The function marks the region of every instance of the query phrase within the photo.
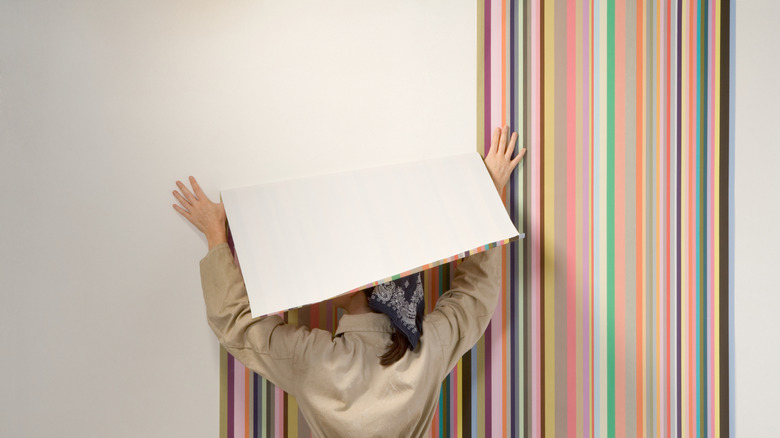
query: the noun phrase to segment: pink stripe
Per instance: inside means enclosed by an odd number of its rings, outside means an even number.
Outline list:
[[[501,17],[502,9],[501,0],[491,0],[491,30],[490,60],[491,66],[490,90],[491,96],[490,120],[486,122],[486,128],[492,129],[504,123],[502,119],[502,110],[501,106],[502,98],[502,49],[501,45],[502,37],[501,29],[502,29]]]
[[[245,383],[245,368],[238,360],[234,360],[234,412],[233,421],[234,427],[233,429],[235,437],[245,437],[245,408],[246,404]]]
[[[502,342],[503,338],[501,330],[504,310],[503,299],[500,299],[490,325],[491,335],[491,347],[490,351],[491,357],[490,369],[486,371],[485,384],[490,385],[491,389],[490,395],[492,402],[492,408],[490,413],[491,429],[494,434],[501,435],[503,407],[502,396],[503,385],[501,368],[502,366]],[[506,292],[502,282],[502,295]]]
[[[540,413],[541,396],[540,389],[541,378],[540,369],[540,275],[540,245],[541,241],[540,226],[540,160],[539,156],[540,146],[540,131],[541,127],[539,118],[540,104],[540,41],[539,37],[540,25],[540,0],[533,0],[531,7],[531,111],[531,143],[529,153],[531,168],[531,274],[531,304],[532,332],[531,336],[532,348],[532,370],[531,383],[532,401],[531,414],[532,436],[536,438],[541,438],[540,424],[542,420]]]
[[[567,216],[566,223],[566,284],[567,300],[566,309],[567,313],[566,334],[567,393],[566,397],[567,423],[567,435],[571,438],[576,438],[576,390],[577,386],[576,377],[576,279],[575,269],[576,265],[575,212],[575,203],[576,183],[575,179],[576,137],[576,126],[575,122],[576,114],[576,37],[575,32],[576,4],[574,0],[568,0],[566,13],[568,30],[566,47],[567,67],[566,92],[567,106],[566,127],[567,155],[565,159],[567,176],[566,201]]]
[[[590,353],[591,349],[590,329],[591,323],[590,307],[591,299],[590,281],[591,277],[590,262],[590,216],[591,212],[590,205],[591,194],[590,189],[590,174],[592,167],[590,160],[592,145],[590,141],[592,122],[592,113],[590,97],[591,52],[590,12],[591,4],[586,3],[583,7],[583,33],[582,37],[583,51],[583,80],[582,84],[583,94],[583,181],[582,185],[583,195],[583,225],[582,229],[583,243],[582,247],[583,265],[583,366],[583,437],[589,438],[591,430],[591,399],[590,395],[591,361]]]
[[[694,5],[690,5],[689,14],[689,22],[688,51],[689,57],[688,64],[689,82],[688,87],[689,95],[688,99],[689,131],[689,180],[688,187],[689,197],[688,234],[688,246],[689,250],[688,259],[689,284],[688,323],[688,405],[688,430],[691,435],[695,429],[695,399],[696,395],[694,366],[695,362],[695,344],[694,339],[695,329],[694,325],[695,319],[695,311],[694,302],[695,288],[694,284],[695,272],[694,256],[696,249],[694,242],[695,230],[694,226],[695,218],[695,187],[694,183],[695,167],[695,159],[694,155],[695,145],[695,124],[696,102],[694,94],[695,90],[695,69],[696,39],[694,35],[696,14]]]
[[[284,436],[285,425],[284,422],[284,411],[286,407],[284,404],[284,393],[280,388],[276,387],[275,390],[275,420],[274,424],[275,428],[275,436],[278,438],[283,438]]]
[[[429,432],[427,436],[431,438],[438,438],[438,431],[439,415],[439,411],[437,408],[434,412],[434,414],[430,425]]]

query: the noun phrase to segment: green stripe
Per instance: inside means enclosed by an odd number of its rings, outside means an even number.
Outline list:
[[[607,4],[607,157],[607,312],[607,356],[608,434],[610,438],[615,437],[615,278],[615,253],[615,232],[614,228],[615,200],[615,190],[614,186],[615,172],[615,35],[615,0],[609,0]]]

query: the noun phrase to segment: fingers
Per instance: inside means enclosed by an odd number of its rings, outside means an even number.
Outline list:
[[[173,193],[174,196],[181,204],[183,207],[188,208],[192,206],[192,204],[180,194],[179,193],[179,192],[174,190]]]
[[[509,126],[505,124],[501,131],[500,139],[496,153],[500,154],[504,154],[506,153],[508,138],[509,140]]]
[[[501,131],[500,128],[495,128],[492,136],[490,150],[488,151],[488,155],[497,153],[496,152],[499,144]]]
[[[193,189],[194,193],[198,199],[208,199],[196,180],[193,176],[190,176],[189,179],[191,185]]]
[[[177,181],[176,183],[184,197],[188,200],[190,204],[192,204],[197,201],[198,201],[198,197],[193,194],[181,181]]]
[[[173,209],[186,219],[201,232],[205,234],[210,243],[213,239],[211,238],[224,238],[225,219],[225,212],[222,203],[216,204],[212,203],[205,194],[194,177],[190,176],[189,181],[193,190],[191,192],[187,186],[180,181],[175,181],[179,190],[173,190],[172,193],[175,198],[180,204],[172,204]]]
[[[504,125],[503,127],[498,127],[494,129],[491,144],[490,150],[488,151],[488,155],[496,153],[497,154],[504,154],[511,157],[517,138],[517,133],[512,133],[511,138],[510,137],[510,130],[508,125]]]
[[[186,210],[175,204],[173,204],[173,208],[180,214],[187,219],[190,220],[190,213]]]
[[[511,164],[511,169],[513,169],[517,166],[524,156],[526,151],[526,147],[520,150],[520,151],[514,159],[512,159]]]
[[[506,149],[506,157],[511,158],[515,148],[516,143],[518,136],[516,132],[514,132],[511,137],[509,144]]]

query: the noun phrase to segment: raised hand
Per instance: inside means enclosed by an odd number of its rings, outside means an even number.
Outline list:
[[[194,177],[190,176],[189,181],[192,187],[192,193],[182,181],[177,181],[176,184],[181,192],[174,190],[173,195],[179,202],[181,206],[173,204],[173,208],[206,236],[208,243],[209,249],[221,243],[226,242],[226,214],[222,202],[218,203],[211,202],[202,190]]]
[[[483,160],[491,177],[499,193],[502,193],[504,187],[509,179],[512,172],[522,159],[526,151],[525,147],[512,159],[518,135],[515,131],[509,138],[509,126],[507,125],[502,128],[496,128],[493,132],[491,146],[487,155]]]

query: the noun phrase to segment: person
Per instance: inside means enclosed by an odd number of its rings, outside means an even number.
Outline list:
[[[239,361],[296,398],[314,437],[419,437],[428,433],[437,405],[441,384],[463,354],[472,348],[483,334],[496,308],[500,291],[500,251],[492,249],[469,256],[457,267],[450,289],[439,298],[433,311],[423,317],[422,288],[419,274],[333,299],[333,304],[344,311],[335,333],[286,323],[276,314],[253,319],[240,270],[236,267],[227,243],[225,207],[208,199],[194,178],[190,177],[191,191],[179,180],[173,194],[180,205],[173,204],[174,209],[205,235],[210,250],[200,263],[201,280],[209,325],[222,345]],[[524,155],[525,148],[515,155],[516,132],[509,139],[509,126],[494,129],[490,149],[484,161],[497,190],[501,193],[511,174]]]

